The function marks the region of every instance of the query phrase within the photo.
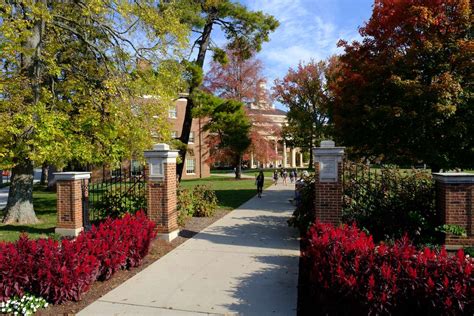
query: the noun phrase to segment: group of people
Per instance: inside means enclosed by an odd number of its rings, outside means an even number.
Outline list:
[[[273,177],[272,176],[274,185],[277,185],[278,183],[279,178],[282,178],[283,182],[281,182],[285,185],[287,185],[287,180],[288,176],[290,179],[290,183],[294,183],[297,179],[297,174],[296,170],[290,170],[289,172],[285,169],[281,169],[279,173],[277,170],[274,170]],[[263,171],[260,171],[256,178],[257,194],[258,198],[261,198],[263,190],[264,182],[264,175]]]
[[[279,177],[281,177],[284,185],[287,185],[287,180],[288,176],[289,176],[291,184],[295,182],[297,178],[297,174],[296,170],[290,170],[290,172],[289,172],[285,169],[281,169],[279,173],[278,172],[277,170],[274,170],[273,177],[274,185],[277,185]]]

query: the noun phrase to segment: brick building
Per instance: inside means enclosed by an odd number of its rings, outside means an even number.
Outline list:
[[[198,118],[193,119],[186,157],[182,178],[185,179],[191,179],[209,177],[210,175],[210,166],[206,161],[209,156],[209,151],[205,140],[207,133],[202,130],[202,128],[205,124],[205,119]],[[172,138],[180,138],[186,110],[187,100],[184,95],[176,100],[174,105],[169,108],[168,118],[171,124]]]

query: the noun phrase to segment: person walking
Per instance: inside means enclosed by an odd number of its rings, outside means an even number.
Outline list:
[[[274,170],[273,177],[274,185],[277,185],[278,181],[278,174],[277,170]]]
[[[284,170],[283,168],[282,176],[283,180],[283,184],[286,186],[287,185],[287,181],[288,173],[285,168]]]
[[[256,179],[257,193],[258,198],[261,198],[262,196],[263,189],[264,183],[264,174],[261,170]]]
[[[294,181],[295,174],[293,170],[291,170],[289,175],[290,179],[290,183],[293,183]]]

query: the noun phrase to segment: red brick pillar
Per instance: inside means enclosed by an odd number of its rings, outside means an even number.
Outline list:
[[[83,185],[84,187],[84,198],[88,199],[87,189],[87,185],[90,178],[90,172],[63,172],[54,174],[56,182],[57,202],[57,225],[54,232],[63,236],[77,236],[83,229]]]
[[[342,193],[343,189],[342,174],[342,166],[344,151],[344,147],[335,147],[334,141],[322,141],[320,147],[314,148],[313,153],[315,164],[315,175],[316,179],[315,186],[315,210],[316,220],[325,223],[329,223],[337,225],[341,222],[342,212]]]
[[[177,220],[177,196],[176,159],[178,155],[178,151],[173,150],[166,144],[155,144],[152,151],[145,151],[144,155],[147,160],[147,209],[148,217],[157,224],[158,238],[168,241],[170,241],[177,237],[179,232]]]
[[[433,176],[436,182],[436,187],[437,209],[443,224],[456,225],[464,228],[467,235],[466,237],[458,236],[447,234],[445,240],[446,248],[452,250],[467,246],[474,247],[474,219],[473,215],[474,209],[474,174],[464,173],[434,173]]]

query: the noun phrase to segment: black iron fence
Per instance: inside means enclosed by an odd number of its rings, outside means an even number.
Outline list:
[[[84,219],[90,221],[84,223],[86,227],[92,223],[96,223],[109,217],[116,218],[121,217],[127,213],[133,213],[139,210],[147,211],[145,170],[143,166],[134,166],[134,168],[113,170],[108,177],[97,180],[92,179],[87,186],[83,188],[83,201],[89,201],[83,203]]]

